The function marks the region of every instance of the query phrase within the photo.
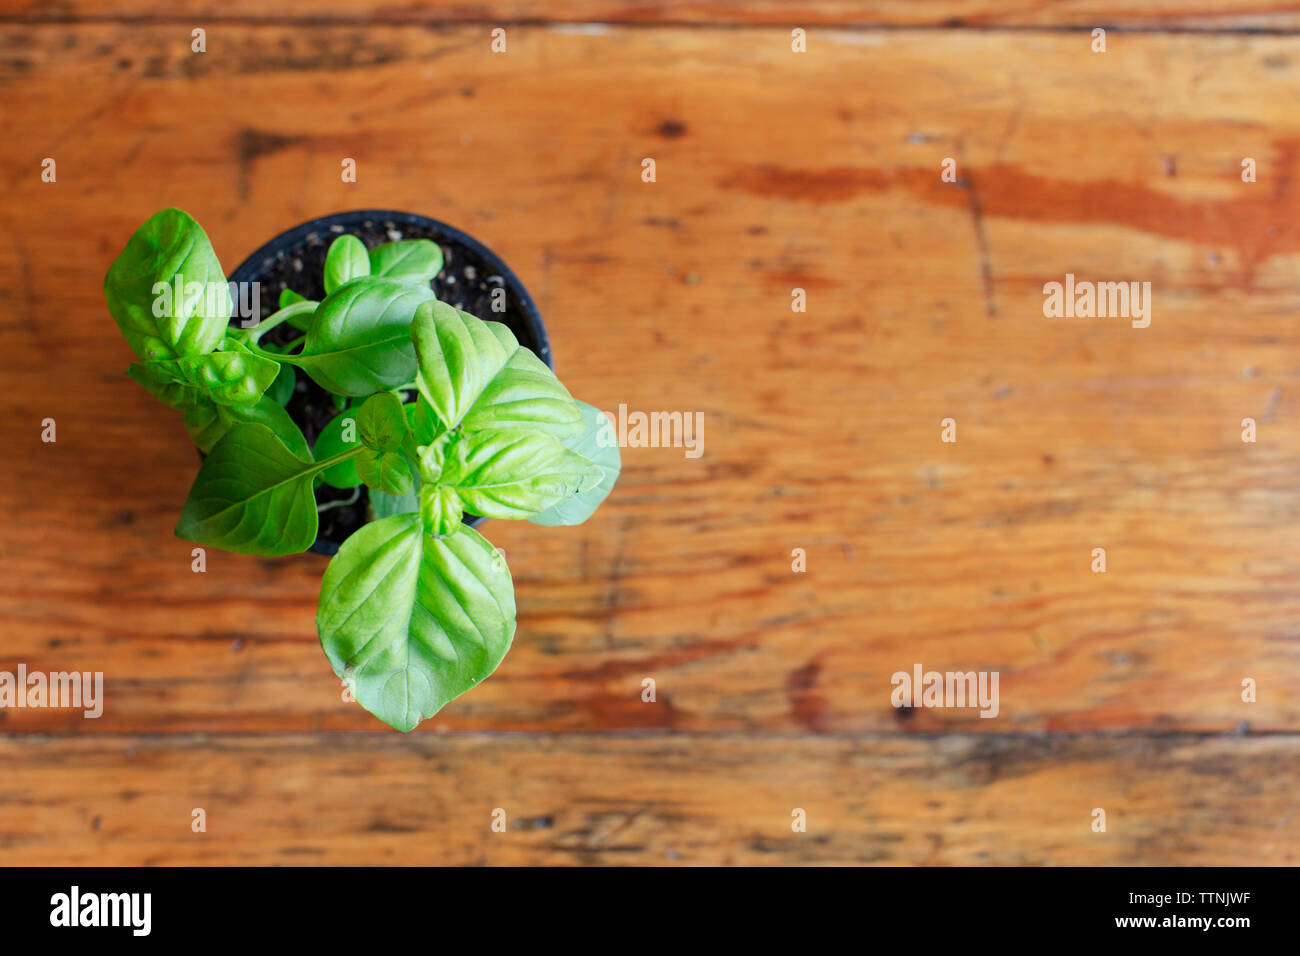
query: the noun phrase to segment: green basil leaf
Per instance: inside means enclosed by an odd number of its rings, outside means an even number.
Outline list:
[[[204,453],[209,453],[214,446],[230,429],[234,423],[227,414],[234,406],[219,406],[209,400],[201,398],[182,408],[183,420],[186,429],[196,446]]]
[[[278,310],[282,310],[293,303],[310,301],[303,296],[286,287],[281,291],[278,302]],[[314,313],[296,314],[287,319],[288,324],[297,329],[304,332],[309,329],[314,318]]]
[[[218,404],[227,405],[252,405],[257,403],[278,375],[279,367],[275,361],[238,350],[231,350],[146,363],[153,377],[189,386]]]
[[[267,392],[278,405],[285,406],[291,400],[296,388],[296,370],[290,363],[281,363],[278,373]]]
[[[413,484],[413,473],[405,456],[398,452],[387,451],[385,452],[368,452],[356,458],[356,469],[362,481],[371,488],[395,496],[400,496],[408,492]]]
[[[279,405],[272,399],[264,396],[262,400],[252,407],[231,407],[223,410],[219,409],[220,414],[228,418],[231,427],[238,423],[260,424],[270,429],[292,454],[304,460],[310,460],[312,456],[305,437],[300,428],[283,407]]]
[[[528,349],[519,346],[501,371],[488,384],[461,423],[466,431],[525,428],[542,431],[558,440],[576,437],[584,431],[581,411],[577,403],[551,370]],[[509,329],[492,322],[508,334]]]
[[[325,468],[322,463],[297,458],[265,425],[240,423],[233,426],[213,448],[197,474],[175,530],[176,536],[206,545],[247,554],[273,556],[305,551],[314,542],[319,524],[313,490],[313,477]]]
[[[418,364],[417,387],[446,431],[463,426],[470,431],[491,428],[528,428],[543,431],[558,439],[580,435],[583,430],[582,415],[575,401],[549,368],[527,349],[522,347],[507,327],[499,323],[484,321],[437,301],[420,305],[410,328]]]
[[[603,412],[584,402],[578,401],[583,416],[585,429],[581,436],[561,442],[569,449],[595,464],[604,473],[601,482],[570,497],[562,499],[547,509],[526,519],[538,525],[550,526],[582,524],[591,516],[612,490],[621,470],[621,456],[611,423]]]
[[[278,309],[283,309],[292,303],[307,301],[305,296],[303,296],[286,287],[281,292],[278,301]]]
[[[177,208],[158,212],[138,228],[109,269],[105,279],[105,297],[110,312],[134,352],[144,361],[204,354],[215,349],[224,336],[233,307],[227,281],[206,234],[193,218]]]
[[[415,283],[428,284],[443,268],[443,254],[439,244],[427,239],[395,241],[379,245],[369,253],[369,272],[377,276],[385,276]]]
[[[420,513],[427,532],[439,536],[443,536],[457,533],[463,526],[462,522],[464,511],[459,498],[453,489],[440,485],[424,484],[421,490],[419,504]]]
[[[371,271],[369,254],[363,242],[356,235],[340,235],[331,244],[327,252],[324,267],[324,288],[327,295],[351,280],[369,275]]]
[[[420,457],[420,448],[431,445],[438,436],[441,426],[431,407],[420,397],[416,401],[403,405],[408,431],[403,444],[403,448],[412,460],[418,461]]]
[[[219,406],[192,386],[168,381],[157,377],[154,363],[134,363],[128,370],[128,375],[163,403],[182,412],[185,426],[196,446],[206,454],[235,423],[258,423],[269,427],[292,453],[301,458],[311,458],[307,443],[299,427],[279,404],[267,394],[253,406]]]
[[[347,539],[325,571],[316,621],[322,647],[335,673],[349,685],[358,703],[396,730],[408,731],[492,673],[508,650],[515,631],[515,603],[511,576],[497,549],[471,528],[441,539],[425,532],[418,514],[401,514],[367,524]]]
[[[400,514],[415,513],[419,511],[420,506],[419,501],[420,483],[417,475],[409,489],[402,496],[394,496],[371,488],[369,493],[370,517],[372,521]]]
[[[400,398],[389,392],[382,392],[371,396],[362,405],[357,415],[357,423],[360,439],[368,447],[379,452],[390,452],[400,448],[407,433],[407,422]]]
[[[603,470],[584,457],[573,452],[545,433],[520,430],[491,430],[461,436],[452,442],[447,451],[440,476],[425,476],[456,492],[465,508],[474,514],[499,518],[523,518],[540,513],[560,501],[597,485],[604,477]]]
[[[156,399],[169,407],[183,411],[193,405],[201,403],[203,398],[195,387],[166,374],[158,361],[132,363],[127,370],[127,376],[144,388]]]
[[[357,421],[354,413],[343,411],[336,415],[323,427],[311,451],[316,460],[324,460],[357,447],[360,441],[357,435]],[[363,482],[358,470],[356,458],[345,460],[320,473],[322,480],[334,487],[346,489],[356,487]]]
[[[196,446],[206,453],[236,424],[260,424],[270,429],[295,456],[306,459],[312,456],[301,430],[284,409],[269,396],[265,396],[254,406],[220,406],[201,396],[198,401],[181,408],[185,426]]]
[[[394,279],[369,277],[355,280],[326,297],[317,309],[300,354],[285,359],[305,370],[320,385],[336,395],[359,396],[398,387],[411,380],[415,372],[415,359],[410,337],[410,325],[417,306],[434,298],[432,290],[413,286]]]

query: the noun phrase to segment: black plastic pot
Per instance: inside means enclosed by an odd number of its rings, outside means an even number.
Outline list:
[[[485,319],[504,322],[521,342],[550,367],[554,365],[548,336],[536,306],[516,274],[494,253],[477,240],[452,226],[418,214],[384,210],[361,210],[335,214],[306,222],[278,235],[249,256],[229,277],[233,283],[259,283],[261,319],[276,311],[281,290],[286,286],[311,299],[323,298],[322,272],[325,252],[333,238],[346,233],[357,235],[370,247],[394,239],[430,238],[441,245],[446,262],[431,286],[439,299]],[[361,485],[358,502],[322,511],[320,530],[311,552],[334,555],[347,536],[365,523],[369,492]],[[329,394],[299,371],[296,391],[286,408],[304,432],[311,445],[332,407]],[[316,491],[318,504],[348,500],[351,494],[321,484]],[[495,288],[505,288],[505,313],[492,311],[486,304]],[[287,323],[269,331],[266,342],[295,333]],[[475,527],[487,519],[466,515],[465,522]]]

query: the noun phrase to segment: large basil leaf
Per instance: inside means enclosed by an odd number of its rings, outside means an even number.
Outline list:
[[[581,412],[576,402],[551,370],[527,348],[518,347],[502,369],[485,388],[461,423],[466,430],[527,428],[544,432],[559,440],[580,435],[584,428]],[[492,323],[507,334],[513,339],[506,327],[497,323]]]
[[[284,359],[302,368],[321,386],[338,395],[360,396],[404,385],[414,376],[416,363],[410,337],[410,323],[418,305],[433,299],[433,291],[389,278],[367,277],[350,282],[325,298],[317,309],[300,354]]]
[[[583,430],[582,417],[576,403],[551,370],[530,351],[520,346],[510,329],[500,323],[484,321],[437,301],[420,305],[410,329],[418,364],[417,386],[446,431],[462,426],[469,431],[491,428],[527,428],[543,431],[558,439],[580,435]]]
[[[327,295],[351,280],[369,275],[371,271],[369,255],[364,244],[358,237],[349,234],[340,236],[332,242],[327,252],[324,268],[324,288]]]
[[[604,477],[603,470],[584,457],[571,451],[545,433],[520,430],[491,430],[459,436],[448,448],[438,484],[455,492],[468,512],[489,517],[522,518],[540,513],[556,503],[597,485]]]
[[[265,425],[241,423],[232,427],[213,448],[198,472],[175,529],[176,536],[206,545],[247,554],[271,556],[303,552],[316,540],[318,521],[312,478],[324,468],[323,464],[297,458]]]
[[[348,682],[358,703],[397,730],[408,731],[492,673],[508,650],[515,631],[515,603],[510,573],[492,545],[470,527],[442,539],[426,533],[417,514],[401,514],[367,524],[347,539],[326,570],[321,587],[317,624],[322,647],[336,675]]]
[[[233,307],[226,278],[206,234],[193,218],[177,208],[158,212],[137,229],[109,269],[105,279],[105,297],[110,312],[131,348],[141,359],[150,360],[197,355],[213,351],[224,336]],[[169,291],[155,293],[161,282]]]
[[[427,284],[441,271],[443,264],[443,254],[439,244],[427,239],[396,241],[379,245],[369,253],[369,270],[371,274],[399,279],[409,282]]]
[[[591,461],[603,471],[603,477],[599,483],[570,497],[562,499],[547,509],[526,519],[536,524],[549,526],[581,524],[587,520],[612,490],[621,470],[621,455],[608,418],[602,411],[584,402],[578,401],[583,415],[585,430],[581,436],[563,441],[565,447]]]

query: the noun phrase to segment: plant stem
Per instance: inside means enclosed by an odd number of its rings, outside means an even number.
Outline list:
[[[356,503],[359,499],[361,487],[358,485],[354,490],[352,496],[347,499],[341,499],[334,501],[324,503],[317,506],[318,513],[326,511],[335,508],[348,506]]]
[[[270,351],[250,342],[243,346],[249,351],[259,356],[292,365],[302,365],[298,356],[291,355],[283,353]]]
[[[367,450],[367,446],[359,442],[355,447],[339,453],[321,462],[315,462],[320,466],[316,471],[323,471],[328,469],[341,462],[357,456]]]
[[[239,329],[238,333],[246,337],[249,343],[255,343],[259,341],[262,335],[286,321],[300,315],[310,314],[315,311],[319,303],[309,300],[292,303],[269,316],[256,325],[245,329]]]

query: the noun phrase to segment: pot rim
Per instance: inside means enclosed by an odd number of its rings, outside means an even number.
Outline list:
[[[417,225],[435,232],[449,244],[462,245],[490,264],[496,274],[502,276],[522,310],[524,320],[537,347],[533,350],[546,365],[554,370],[554,359],[549,337],[537,306],[521,280],[502,258],[479,240],[459,229],[439,220],[416,213],[382,209],[358,209],[335,213],[309,220],[276,235],[244,259],[228,277],[231,282],[251,282],[285,249],[298,245],[314,232],[329,232],[329,226],[355,226],[367,221],[386,220],[408,225]]]

